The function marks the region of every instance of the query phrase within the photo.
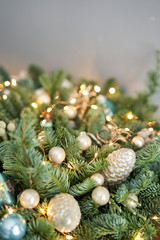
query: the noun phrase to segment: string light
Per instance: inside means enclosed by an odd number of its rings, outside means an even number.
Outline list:
[[[0,89],[2,89],[4,87],[3,84],[0,83]]]
[[[160,135],[160,131],[158,131],[157,133],[158,137]]]
[[[82,94],[85,96],[86,96],[90,93],[86,90],[85,90],[81,92],[83,93]]]
[[[36,102],[32,102],[31,105],[32,107],[36,109],[37,107],[38,109],[38,106]]]
[[[116,91],[117,90],[113,87],[112,86],[109,90],[110,95],[111,94],[114,94]]]
[[[143,240],[143,238],[142,238],[140,233],[138,233],[138,234],[135,238],[134,240]]]
[[[46,161],[42,161],[42,165],[46,165]]]
[[[13,87],[17,86],[17,83],[15,79],[11,79],[11,84]]]
[[[11,208],[8,208],[8,212],[9,214],[13,214],[15,210]]]
[[[80,87],[81,91],[84,91],[86,89],[86,85],[84,84],[83,83]]]
[[[98,156],[98,152],[95,152],[94,157],[96,158]]]
[[[74,98],[70,100],[70,102],[71,104],[75,104],[76,102],[76,98]]]
[[[7,95],[3,95],[3,99],[6,100],[8,98]]]
[[[156,216],[153,216],[152,219],[154,220],[158,220],[160,218]]]
[[[94,88],[95,92],[98,93],[102,90],[101,89],[99,86],[95,85]]]
[[[106,116],[106,119],[107,121],[111,121],[112,119],[110,116]]]
[[[153,132],[151,131],[155,130],[151,127],[150,129],[149,127],[149,131]]]
[[[43,119],[41,122],[42,126],[44,126],[46,122],[46,119]]]
[[[52,111],[52,110],[51,106],[50,108],[47,108],[47,111],[48,113]]]
[[[74,238],[70,235],[68,235],[67,234],[66,239],[71,240],[69,239],[73,239]]]
[[[43,208],[39,208],[40,212],[44,215],[45,215],[45,210]]]
[[[10,81],[5,81],[4,84],[6,87],[10,86]]]
[[[93,109],[97,109],[99,108],[95,105],[91,105],[91,108]]]
[[[127,114],[127,118],[130,120],[134,118],[134,114],[133,116],[132,112],[130,112]]]
[[[125,128],[126,131],[130,131],[130,129],[129,128]]]

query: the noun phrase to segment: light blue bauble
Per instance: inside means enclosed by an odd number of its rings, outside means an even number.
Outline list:
[[[96,99],[99,104],[103,105],[103,107],[104,107],[106,111],[105,112],[107,117],[108,115],[111,116],[114,114],[114,104],[104,96],[103,95],[99,95]]]
[[[1,218],[0,223],[0,236],[2,239],[3,240],[19,240],[23,238],[26,232],[26,222],[24,218],[20,215],[15,213],[13,214],[6,214]]]

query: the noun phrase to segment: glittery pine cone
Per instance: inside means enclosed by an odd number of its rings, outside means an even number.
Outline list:
[[[103,171],[106,183],[112,185],[120,183],[126,179],[128,177],[132,170],[135,164],[136,158],[135,152],[132,149],[122,148],[115,151],[108,155],[107,159],[109,163],[109,166],[105,169]]]

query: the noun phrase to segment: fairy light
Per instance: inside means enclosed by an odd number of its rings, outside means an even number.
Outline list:
[[[43,119],[41,122],[42,126],[44,126],[46,122],[46,119]]]
[[[145,238],[142,238],[140,233],[138,233],[138,234],[135,238],[134,240],[143,240]]]
[[[31,105],[32,107],[36,109],[37,107],[38,109],[38,106],[36,102],[32,102]]]
[[[0,89],[2,89],[4,87],[3,84],[0,83]]]
[[[71,240],[69,239],[73,239],[74,238],[70,235],[68,235],[67,234],[66,239]]]
[[[101,89],[99,86],[95,85],[94,88],[95,92],[98,93],[102,90]]]
[[[94,157],[96,158],[98,156],[98,152],[95,152]]]
[[[112,146],[113,144],[113,142],[111,142],[110,141],[109,146]]]
[[[11,208],[8,208],[8,212],[9,214],[13,214],[15,210]]]
[[[125,128],[125,131],[130,131],[130,129],[129,128]]]
[[[70,102],[71,104],[75,104],[76,102],[76,98],[74,98],[70,100]]]
[[[45,215],[45,210],[43,208],[39,208],[40,212],[44,215]]]
[[[127,114],[127,118],[130,120],[134,118],[134,114],[133,116],[132,112],[130,112]]]
[[[149,127],[149,131],[153,132],[151,131],[155,130],[151,127],[150,129]]]
[[[47,111],[48,113],[52,111],[52,110],[51,106],[50,108],[47,108]]]
[[[160,136],[160,131],[159,132],[158,130],[157,135]]]
[[[86,85],[84,84],[83,83],[80,87],[80,90],[83,91],[86,89]]]
[[[46,161],[42,161],[42,165],[46,165]]]
[[[111,94],[115,94],[116,90],[114,87],[111,87],[109,90],[110,95]]]
[[[91,105],[91,108],[93,109],[97,109],[99,108],[95,105]]]
[[[5,81],[4,84],[6,87],[10,86],[10,81]]]
[[[160,218],[156,216],[153,216],[152,219],[154,220],[158,220]]]
[[[90,93],[86,90],[85,90],[81,92],[83,93],[82,94],[85,96],[86,96]]]
[[[3,99],[6,100],[8,98],[7,95],[3,95]]]
[[[68,110],[68,108],[70,107],[66,106],[65,105],[64,110]]]
[[[15,79],[11,79],[11,84],[13,87],[17,86],[17,83]]]

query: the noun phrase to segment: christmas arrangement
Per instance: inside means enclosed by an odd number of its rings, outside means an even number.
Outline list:
[[[157,69],[148,73],[147,91],[138,93],[136,97],[130,97],[120,88],[118,82],[113,78],[107,79],[102,87],[94,80],[81,79],[79,84],[74,86],[72,76],[64,71],[60,70],[55,71],[50,74],[46,74],[43,69],[35,65],[29,66],[27,75],[12,78],[4,68],[0,66],[0,240],[41,240],[80,239],[87,240],[102,239],[110,240],[119,239],[130,240],[151,239],[159,232],[160,214],[160,123],[153,118],[157,107],[151,103],[151,98],[159,85],[160,55],[157,51]]]

